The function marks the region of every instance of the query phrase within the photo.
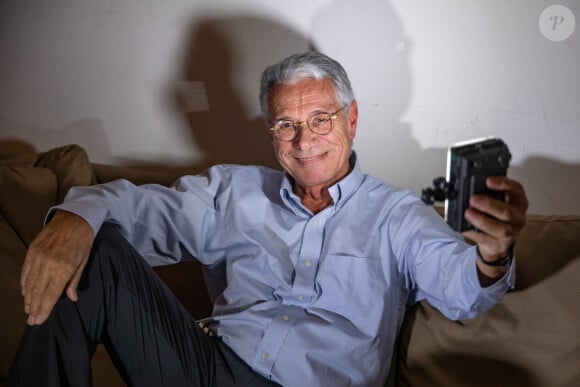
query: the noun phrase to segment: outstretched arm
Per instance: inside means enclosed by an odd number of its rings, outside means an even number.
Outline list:
[[[25,312],[28,316],[27,324],[32,325],[38,325],[44,323],[64,290],[72,301],[77,301],[77,294],[76,289],[89,257],[94,237],[93,231],[89,224],[80,216],[64,211],[57,211],[51,220],[31,243],[27,252],[23,266],[20,282],[22,293],[24,297]]]

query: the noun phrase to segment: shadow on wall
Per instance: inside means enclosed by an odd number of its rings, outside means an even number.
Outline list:
[[[70,123],[62,128],[43,128],[34,126],[27,123],[15,121],[5,117],[0,116],[0,139],[4,144],[9,144],[12,149],[10,154],[17,154],[20,150],[30,152],[31,150],[38,151],[42,151],[68,144],[78,144],[84,147],[89,155],[93,155],[97,154],[108,163],[115,163],[116,160],[112,157],[110,145],[101,121],[100,119],[92,118],[79,119]],[[43,149],[36,149],[33,144],[42,144]],[[5,145],[3,149],[9,149]],[[86,141],[90,138],[90,142]]]
[[[527,159],[520,165],[514,165],[509,168],[508,175],[522,183],[526,191],[530,205],[529,213],[569,215],[580,215],[580,164],[566,163],[553,159],[538,157],[532,157]]]
[[[259,113],[258,91],[261,73],[264,68],[292,53],[312,49],[307,38],[288,27],[268,20],[250,17],[196,20],[186,42],[184,62],[178,64],[177,81],[202,82],[205,87],[209,109],[187,113],[184,109],[174,82],[168,85],[169,92],[161,97],[174,102],[175,114],[187,115],[192,135],[207,157],[198,165],[180,165],[112,156],[109,142],[100,120],[89,118],[75,121],[63,128],[42,128],[0,117],[0,138],[7,140],[13,139],[27,139],[32,144],[42,144],[43,150],[71,143],[79,144],[85,148],[89,155],[97,155],[104,163],[190,173],[220,163],[256,164],[279,168],[273,153],[264,123]]]
[[[445,176],[447,148],[435,148],[423,149],[413,135],[412,125],[401,120],[412,99],[413,75],[409,62],[413,49],[413,42],[404,36],[404,27],[389,2],[382,0],[367,0],[363,3],[346,0],[337,0],[320,9],[313,19],[312,38],[318,49],[334,57],[344,65],[351,78],[359,104],[359,126],[354,149],[365,147],[363,152],[359,152],[363,168],[369,174],[382,177],[388,183],[420,193],[422,188],[431,186],[433,178]],[[551,214],[580,214],[580,164],[565,164],[555,159],[543,158],[528,158],[522,165],[511,165],[508,175],[521,182],[525,187],[530,203],[530,213]],[[466,138],[479,137],[466,134]],[[345,20],[349,23],[338,23]]]
[[[413,44],[404,36],[402,23],[388,1],[382,0],[366,0],[362,2],[336,0],[323,7],[314,15],[310,33],[312,40],[284,25],[256,17],[216,18],[197,21],[191,26],[190,37],[186,41],[184,61],[178,64],[177,81],[204,82],[209,109],[187,113],[177,97],[174,81],[168,85],[169,92],[161,97],[174,101],[175,114],[187,115],[193,137],[207,157],[199,165],[179,166],[113,157],[102,121],[96,118],[79,119],[61,128],[42,128],[0,117],[0,137],[25,139],[34,144],[43,144],[44,149],[71,143],[82,145],[87,152],[111,163],[169,170],[197,171],[217,163],[257,164],[278,167],[262,120],[259,116],[258,99],[259,78],[263,68],[294,52],[317,49],[339,60],[349,73],[359,104],[359,124],[354,146],[358,150],[363,170],[394,185],[419,192],[424,187],[430,186],[433,178],[445,174],[446,148],[423,149],[413,136],[412,125],[401,120],[412,99],[413,77],[409,62]],[[530,158],[521,165],[511,167],[509,174],[524,183],[531,203],[530,213],[580,213],[580,165],[568,164],[545,158]]]
[[[337,0],[320,9],[314,20],[312,36],[317,47],[342,63],[349,74],[359,103],[359,124],[354,146],[359,152],[363,170],[372,175],[383,178],[387,183],[403,188],[416,190],[430,185],[434,177],[441,175],[446,159],[446,150],[437,148],[422,149],[419,142],[413,138],[411,125],[401,120],[411,101],[413,80],[409,59],[412,53],[412,42],[405,36],[401,21],[390,3],[384,0],[367,0],[363,3],[346,0]]]
[[[195,24],[188,47],[191,51],[186,55],[187,61],[184,65],[182,79],[193,82],[204,82],[209,109],[187,113],[193,136],[207,155],[203,167],[221,163],[256,164],[279,168],[272,149],[265,125],[261,117],[256,115],[259,111],[258,97],[260,77],[264,68],[295,52],[305,51],[309,49],[309,43],[305,37],[286,27],[267,20],[255,18],[234,18],[230,19],[209,19]],[[253,90],[254,93],[243,95],[243,91]]]

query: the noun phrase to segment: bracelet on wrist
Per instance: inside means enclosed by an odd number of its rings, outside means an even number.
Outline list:
[[[504,266],[511,262],[513,260],[514,254],[514,244],[512,243],[509,248],[506,256],[503,258],[493,261],[491,261],[484,259],[479,249],[479,246],[476,246],[476,250],[478,259],[484,264],[490,266],[499,267]]]

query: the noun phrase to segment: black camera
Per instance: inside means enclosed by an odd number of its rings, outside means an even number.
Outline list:
[[[433,180],[433,188],[424,188],[421,198],[425,203],[430,205],[437,201],[445,201],[445,220],[453,229],[459,232],[476,228],[465,220],[464,214],[469,205],[469,199],[474,194],[485,194],[504,201],[504,192],[490,190],[486,186],[485,181],[488,176],[506,176],[511,156],[508,147],[501,139],[490,137],[488,138],[472,140],[451,145],[448,150],[447,161],[447,178],[440,177]]]

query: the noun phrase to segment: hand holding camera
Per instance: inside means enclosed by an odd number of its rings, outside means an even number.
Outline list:
[[[428,204],[432,204],[436,201],[445,201],[445,218],[447,222],[454,230],[461,232],[475,228],[464,218],[465,211],[470,207],[469,200],[475,194],[483,194],[504,202],[504,193],[500,191],[495,191],[486,186],[486,179],[490,176],[506,176],[511,155],[507,146],[501,139],[491,137],[483,139],[478,139],[452,145],[448,148],[447,171],[447,178],[437,177],[433,183],[433,188],[425,188],[422,193],[422,200]]]
[[[512,253],[515,239],[524,225],[528,202],[523,188],[520,183],[506,177],[511,155],[507,146],[502,140],[493,137],[456,144],[449,147],[447,165],[447,178],[435,178],[433,187],[424,189],[422,195],[423,201],[428,204],[445,200],[445,219],[449,226],[477,244],[481,263],[477,265],[488,276],[493,277],[500,275],[509,261],[504,259]]]

